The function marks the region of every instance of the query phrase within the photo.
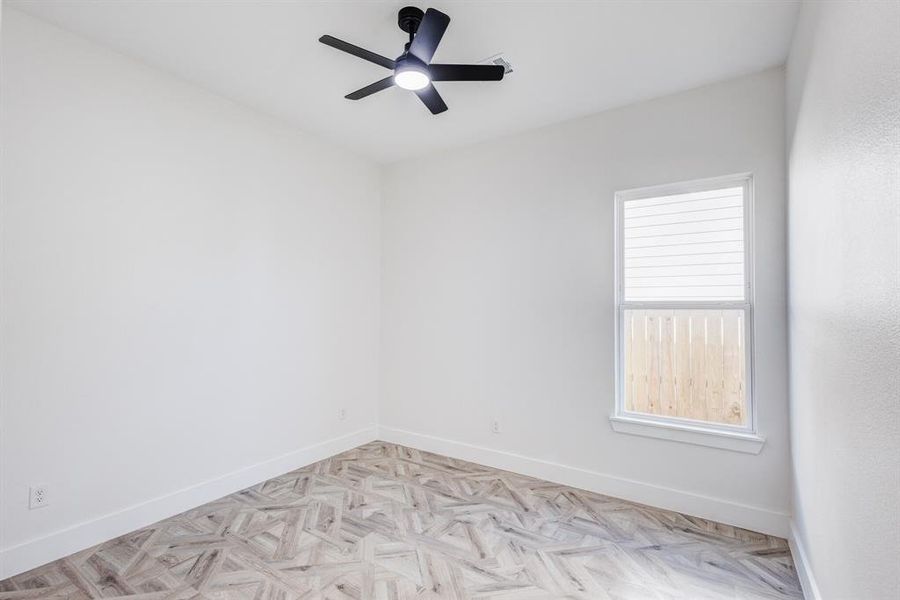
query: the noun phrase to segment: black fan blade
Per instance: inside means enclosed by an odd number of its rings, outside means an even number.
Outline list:
[[[358,100],[393,86],[394,82],[393,79],[393,75],[392,75],[353,92],[345,96],[346,99],[354,100]]]
[[[438,114],[447,110],[447,106],[433,85],[430,84],[424,88],[415,91],[415,93],[432,113],[433,114]]]
[[[447,64],[432,64],[427,67],[432,81],[497,81],[503,78],[505,70],[503,66],[497,65],[469,65]]]
[[[322,43],[339,50],[343,51],[391,70],[395,69],[395,61],[370,51],[341,40],[329,35],[324,35],[318,39]]]
[[[443,35],[449,24],[450,20],[449,16],[433,8],[429,8],[425,13],[424,17],[417,30],[409,49],[409,53],[413,54],[417,58],[425,63],[429,63],[434,55]]]

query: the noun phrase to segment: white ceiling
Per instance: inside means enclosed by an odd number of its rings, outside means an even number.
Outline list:
[[[799,4],[793,0],[695,0],[536,2],[439,1],[432,5],[449,14],[452,20],[434,62],[477,62],[502,51],[516,70],[500,83],[436,83],[451,110],[433,117],[413,94],[394,88],[357,102],[345,100],[343,95],[386,76],[388,71],[316,42],[325,32],[392,58],[399,54],[407,37],[396,25],[396,11],[411,1],[385,1],[101,0],[6,0],[3,6],[13,6],[133,56],[384,163],[549,124],[782,64],[787,54]]]

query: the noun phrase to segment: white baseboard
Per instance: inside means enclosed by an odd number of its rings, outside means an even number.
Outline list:
[[[121,510],[0,551],[0,580],[17,574],[143,527],[274,477],[377,439],[377,427],[372,425],[363,429],[309,446],[192,486]]]
[[[390,427],[372,425],[363,429],[309,446],[275,458],[121,510],[0,551],[0,579],[6,578],[140,528],[279,475],[377,439],[401,444],[620,498],[783,537],[789,539],[800,579],[808,600],[820,599],[801,544],[792,531],[788,515],[766,509],[641,482],[516,454]]]
[[[811,568],[805,546],[793,521],[791,521],[788,539],[796,570],[804,595],[805,600],[821,600],[822,598]]]
[[[718,498],[706,496],[565,465],[512,453],[390,427],[379,425],[378,430],[379,439],[531,476],[647,505],[674,511],[784,538],[788,537],[790,532],[790,518],[788,514]]]

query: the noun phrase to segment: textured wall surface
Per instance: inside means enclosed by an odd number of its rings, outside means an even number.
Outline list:
[[[794,510],[798,532],[823,598],[888,600],[900,597],[900,341],[900,35],[900,2],[823,2],[805,4],[788,65],[789,226],[790,254],[791,424],[794,477]]]

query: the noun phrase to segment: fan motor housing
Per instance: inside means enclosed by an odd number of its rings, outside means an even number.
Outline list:
[[[399,10],[398,17],[398,24],[401,30],[411,35],[415,34],[424,16],[424,12],[419,8],[412,6],[407,6]]]

